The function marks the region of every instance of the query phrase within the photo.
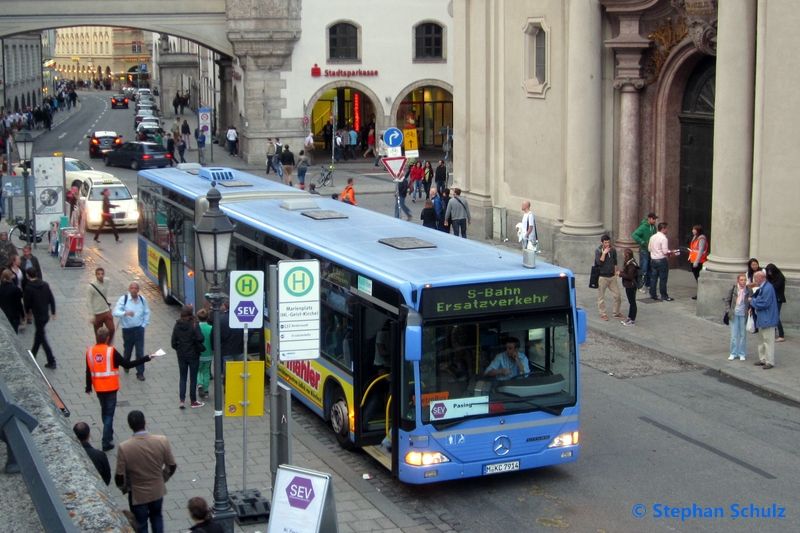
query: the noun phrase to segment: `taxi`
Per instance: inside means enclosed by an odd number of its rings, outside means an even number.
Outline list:
[[[88,176],[84,177],[80,190],[80,198],[85,210],[87,229],[96,230],[100,226],[102,219],[103,190],[108,189],[110,193],[109,197],[111,204],[117,206],[110,210],[115,223],[118,228],[136,229],[138,225],[139,216],[136,196],[131,194],[126,185],[118,178],[106,173],[98,173],[106,175],[101,177]]]

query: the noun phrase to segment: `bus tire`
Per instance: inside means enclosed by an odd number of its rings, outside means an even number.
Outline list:
[[[172,305],[176,303],[175,299],[171,295],[169,291],[168,280],[166,268],[163,262],[159,266],[159,276],[158,274],[159,286],[163,300],[167,305]]]
[[[346,398],[341,388],[337,387],[333,392],[330,410],[330,417],[331,425],[337,441],[340,446],[346,450],[351,450],[355,447],[350,439],[349,416],[349,409]]]

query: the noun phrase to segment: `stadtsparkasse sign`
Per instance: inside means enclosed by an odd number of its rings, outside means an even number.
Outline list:
[[[324,71],[315,63],[311,70],[312,77],[318,77],[322,76],[329,77],[365,77],[376,76],[379,74],[378,70],[360,69],[362,68],[352,69],[325,69]]]
[[[570,307],[569,280],[566,276],[553,278],[503,281],[475,284],[429,288],[422,291],[422,300],[421,309],[424,318],[429,319],[456,316],[487,314],[513,311]]]

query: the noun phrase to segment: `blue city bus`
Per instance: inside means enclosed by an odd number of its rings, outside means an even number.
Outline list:
[[[350,205],[272,183],[271,196],[227,201],[224,186],[222,208],[236,226],[229,262],[230,269],[264,271],[281,260],[317,259],[320,263],[320,358],[312,360],[279,363],[278,374],[298,400],[329,422],[339,444],[345,448],[361,448],[405,483],[422,483],[487,475],[576,461],[579,449],[579,347],[586,337],[586,312],[576,308],[575,279],[570,271],[540,262],[533,269],[524,267],[519,254],[461,238]],[[207,178],[176,169],[141,171],[139,176],[167,194],[179,187],[185,195],[188,181],[198,182],[197,195],[209,189]],[[512,379],[485,375],[495,357],[518,346],[528,365],[525,373]],[[264,331],[249,356],[263,358],[272,370],[268,331]],[[255,183],[271,183],[259,177],[236,172],[235,179]]]

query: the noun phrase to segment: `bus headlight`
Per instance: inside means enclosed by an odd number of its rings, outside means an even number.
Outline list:
[[[579,440],[579,431],[574,431],[574,432],[562,434],[553,439],[551,443],[547,448],[553,448],[569,446],[578,444]]]
[[[405,457],[405,462],[410,465],[417,466],[425,466],[450,462],[449,458],[439,452],[412,452],[407,453]]]

